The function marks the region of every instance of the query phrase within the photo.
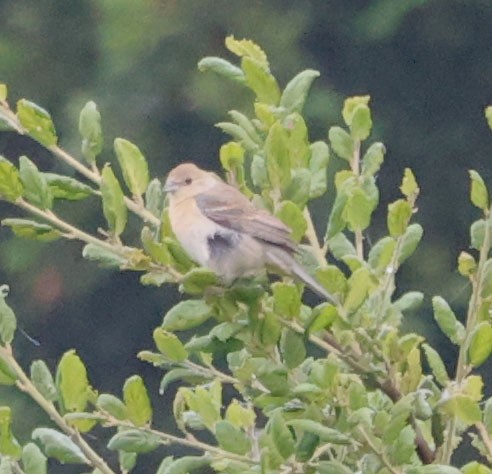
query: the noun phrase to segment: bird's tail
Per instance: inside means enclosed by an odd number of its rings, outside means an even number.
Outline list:
[[[308,287],[322,298],[335,304],[336,304],[336,299],[313,277],[295,260],[293,256],[288,253],[284,250],[276,247],[271,247],[266,252],[268,263],[276,267],[287,274],[294,276],[308,286]]]

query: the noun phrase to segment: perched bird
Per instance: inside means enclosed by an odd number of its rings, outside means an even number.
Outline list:
[[[294,259],[298,245],[290,238],[291,231],[284,223],[265,210],[257,208],[237,189],[227,184],[212,172],[205,171],[190,162],[176,166],[169,174],[165,182],[164,189],[168,194],[170,223],[177,238],[184,249],[195,262],[214,271],[225,284],[229,284],[239,277],[253,275],[269,267],[286,274],[295,276],[323,298],[333,300],[332,296]]]

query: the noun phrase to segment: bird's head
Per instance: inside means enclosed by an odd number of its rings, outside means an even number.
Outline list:
[[[193,196],[207,190],[215,184],[219,178],[214,174],[201,169],[193,163],[183,163],[174,168],[169,174],[164,185],[164,191],[169,194],[169,195],[179,199]]]

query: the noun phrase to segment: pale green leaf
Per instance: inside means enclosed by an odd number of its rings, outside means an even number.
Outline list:
[[[228,61],[218,57],[205,57],[199,61],[198,65],[198,69],[202,72],[206,72],[210,71],[215,73],[228,79],[232,80],[241,84],[245,84],[246,80],[245,76],[242,70]]]
[[[474,328],[470,340],[468,350],[468,358],[469,362],[473,367],[477,367],[484,363],[489,357],[492,352],[492,325],[488,322],[482,322]]]
[[[134,375],[126,380],[123,389],[123,399],[126,406],[128,419],[136,426],[144,426],[150,423],[152,416],[152,410],[147,390],[141,377],[137,375]]]
[[[114,149],[120,165],[125,183],[133,196],[141,196],[146,190],[149,183],[149,174],[147,161],[137,146],[127,140],[120,138],[116,138],[114,142]]]
[[[51,209],[53,202],[53,196],[51,190],[45,177],[42,173],[40,173],[37,167],[30,159],[25,156],[21,156],[19,160],[19,168],[20,178],[24,186],[23,196],[32,204],[42,209]]]
[[[30,371],[30,378],[32,382],[38,391],[42,394],[44,398],[50,401],[54,401],[58,399],[58,394],[56,386],[52,375],[49,369],[46,364],[43,360],[36,360],[31,364]]]
[[[471,183],[470,195],[470,199],[473,204],[480,209],[484,211],[488,209],[489,205],[489,196],[488,191],[484,182],[482,178],[479,173],[474,170],[470,170],[469,172]]]
[[[17,116],[21,124],[29,136],[40,143],[44,146],[49,147],[57,144],[57,140],[56,132],[51,118],[48,112],[37,105],[24,99],[22,99],[17,102]]]
[[[167,358],[172,361],[179,362],[186,360],[188,354],[184,346],[175,334],[168,332],[161,328],[156,328],[153,333],[154,342],[159,351]]]
[[[82,411],[86,408],[90,393],[90,388],[87,376],[87,371],[83,362],[74,350],[68,350],[62,357],[57,367],[56,382],[63,406],[66,411]]]
[[[94,101],[88,101],[81,111],[79,117],[79,132],[82,138],[82,153],[87,163],[92,164],[95,162],[95,158],[101,153],[103,144],[102,130],[101,125],[101,116]]]
[[[79,447],[66,435],[53,429],[47,428],[36,428],[31,435],[34,440],[39,440],[44,449],[45,454],[49,457],[54,458],[63,463],[76,464],[88,464],[89,462]]]
[[[339,157],[344,159],[348,161],[352,161],[354,150],[354,143],[352,137],[345,130],[340,127],[334,126],[329,129],[328,137],[333,150]]]
[[[23,195],[24,189],[18,170],[14,165],[1,156],[0,157],[0,197],[9,201],[14,201]]]
[[[135,453],[146,453],[155,450],[160,444],[160,440],[158,436],[154,434],[141,431],[134,429],[128,429],[117,433],[108,441],[108,448],[111,450],[118,450]]]
[[[454,313],[445,300],[439,296],[435,296],[432,300],[432,304],[434,313],[434,317],[439,326],[444,333],[454,344],[461,345],[465,336],[465,330],[461,322],[458,321]]]
[[[168,331],[176,331],[190,329],[198,326],[202,324],[211,317],[211,307],[202,300],[187,300],[179,303],[166,313],[162,324],[162,328]]]
[[[8,295],[9,291],[9,287],[6,285],[1,285],[0,288],[0,341],[4,344],[10,344],[13,340],[15,333],[17,325],[16,317],[14,312],[6,302],[5,300]]]
[[[36,444],[30,442],[23,447],[22,454],[22,462],[23,470],[25,474],[47,474],[47,459]]]
[[[49,225],[40,223],[33,220],[18,218],[8,218],[1,221],[1,225],[4,226],[10,227],[13,233],[17,236],[31,240],[35,240],[43,242],[50,242],[59,239],[62,235],[60,232]]]
[[[103,212],[110,229],[117,237],[121,234],[125,228],[127,221],[127,208],[124,201],[124,195],[119,183],[110,167],[107,164],[103,169],[101,179],[101,186],[100,184],[103,207]]]
[[[226,420],[220,420],[215,426],[215,430],[214,434],[220,447],[229,452],[241,455],[247,454],[251,449],[251,441],[242,430]]]

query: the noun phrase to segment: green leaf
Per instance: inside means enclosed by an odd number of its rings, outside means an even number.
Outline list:
[[[101,153],[103,145],[103,140],[101,124],[101,116],[94,101],[88,101],[81,111],[79,117],[79,132],[82,138],[82,153],[87,163],[92,164],[94,163],[97,156]]]
[[[103,205],[103,212],[109,227],[116,236],[119,236],[123,231],[127,222],[127,209],[124,200],[124,195],[119,183],[109,165],[106,165],[102,171],[100,187]]]
[[[0,288],[0,341],[4,344],[10,344],[14,338],[15,332],[17,325],[15,314],[5,300],[9,292],[9,287],[6,285],[1,285]]]
[[[333,428],[327,427],[316,421],[308,419],[294,419],[287,421],[287,424],[295,429],[314,434],[318,436],[320,440],[329,443],[343,445],[347,445],[351,443],[350,437]]]
[[[172,460],[171,457],[172,462],[165,464],[165,468],[161,471],[160,468],[157,474],[189,474],[194,471],[203,472],[208,465],[209,467],[211,460],[208,454],[200,457],[196,456],[183,456],[176,460]]]
[[[8,94],[7,85],[3,83],[0,83],[0,102],[6,101]]]
[[[487,106],[485,109],[485,116],[489,127],[492,131],[492,104],[491,106]]]
[[[46,224],[42,224],[33,220],[18,218],[9,218],[1,220],[1,225],[4,226],[10,227],[13,232],[16,236],[31,240],[35,240],[43,242],[50,242],[58,239],[61,237],[61,233],[57,230]]]
[[[320,76],[319,71],[308,69],[301,72],[289,81],[284,90],[280,99],[280,106],[284,108],[289,112],[298,111],[296,112],[301,112],[304,106],[305,102],[313,81]]]
[[[40,172],[35,164],[25,156],[21,156],[19,160],[19,168],[20,178],[24,186],[23,196],[32,204],[43,209],[51,209],[53,202],[53,196],[46,179],[44,175]]]
[[[487,400],[484,406],[483,413],[483,422],[488,433],[492,435],[492,397],[488,399]]]
[[[348,197],[346,193],[339,191],[336,196],[335,201],[331,210],[329,218],[325,235],[325,240],[329,240],[344,229],[346,225],[346,222],[343,217],[343,213]]]
[[[0,155],[0,196],[7,201],[15,201],[24,194],[24,188],[20,178],[19,172],[15,166]]]
[[[124,473],[128,473],[133,470],[136,465],[137,459],[137,453],[133,452],[127,452],[120,450],[118,453],[118,458],[120,470]],[[99,474],[98,472],[93,474]]]
[[[5,456],[10,457],[14,459],[19,459],[21,455],[21,448],[19,444],[13,435],[11,431],[11,411],[10,407],[6,406],[0,406],[0,457]]]
[[[371,215],[374,209],[374,203],[371,197],[367,195],[362,188],[355,188],[348,196],[342,214],[342,218],[349,226],[350,230],[355,231],[360,231],[365,229],[370,225]]]
[[[81,200],[95,194],[95,191],[89,186],[71,177],[50,173],[42,173],[47,182],[54,198],[64,199],[73,201],[77,200]]]
[[[258,149],[258,145],[248,134],[241,126],[234,123],[228,122],[218,122],[215,126],[220,129],[225,133],[229,135],[239,144],[245,149],[250,151],[254,151]]]
[[[162,215],[162,211],[164,202],[164,195],[162,183],[156,178],[150,181],[145,194],[145,206],[152,214],[160,219]]]
[[[461,474],[460,470],[454,467],[447,465],[435,464],[428,465],[417,467],[412,467],[407,470],[405,474]]]
[[[350,128],[352,137],[356,140],[360,140],[361,141],[367,139],[370,134],[372,126],[371,112],[368,106],[364,104],[358,104],[353,110],[351,118]]]
[[[472,223],[470,229],[470,233],[471,247],[480,250],[483,245],[486,227],[486,223],[484,219],[480,219]],[[490,227],[489,230],[490,232]]]
[[[296,318],[299,314],[301,307],[301,296],[297,286],[293,284],[279,282],[275,282],[272,286],[273,297],[274,301],[274,309],[276,313],[285,318],[290,319]]]
[[[402,312],[410,310],[414,310],[418,308],[422,303],[425,295],[421,292],[416,291],[412,291],[404,294],[397,300],[394,303],[394,307],[398,310]]]
[[[339,461],[322,461],[317,463],[317,474],[353,474],[353,471],[348,468]]]
[[[306,328],[310,333],[314,333],[330,326],[336,318],[338,314],[336,307],[331,304],[327,303],[323,303],[313,309],[312,319],[312,323]]]
[[[386,236],[381,239],[373,246],[369,252],[368,261],[369,265],[376,270],[382,271],[386,271],[392,262],[394,254],[396,247],[396,241],[393,237]]]
[[[170,360],[177,362],[181,362],[187,359],[188,353],[181,342],[176,335],[165,330],[161,328],[156,328],[153,333],[154,341],[158,350]]]
[[[236,55],[240,57],[249,57],[253,59],[259,63],[262,67],[267,68],[269,66],[266,54],[261,48],[261,47],[252,41],[253,40],[245,39],[240,40],[233,38],[235,37],[231,35],[225,38],[225,45],[227,49]]]
[[[127,409],[128,418],[135,426],[144,426],[150,423],[152,416],[152,410],[147,390],[140,376],[134,375],[126,380],[123,389],[123,399]]]
[[[356,256],[356,251],[354,246],[344,233],[340,232],[330,239],[328,241],[328,248],[331,253],[337,260],[341,260],[345,257],[350,256]]]
[[[246,79],[246,83],[249,88],[253,90],[259,102],[271,105],[278,105],[280,97],[280,90],[277,82],[274,76],[270,73],[269,69],[259,62],[258,61],[247,56],[244,56],[241,62],[241,67],[244,73]]]
[[[265,161],[264,157],[257,154],[256,153],[253,157],[251,164],[251,178],[254,185],[259,188],[266,188],[268,185],[268,175]]]
[[[291,236],[294,241],[299,242],[305,234],[307,229],[307,225],[306,221],[302,212],[297,205],[290,201],[283,201],[278,209],[275,214],[283,223],[290,227],[292,231]]]
[[[492,352],[492,325],[488,322],[482,322],[474,328],[470,340],[468,350],[468,358],[469,362],[473,367],[477,367],[483,364],[489,357]]]
[[[245,151],[243,147],[239,143],[235,142],[229,142],[222,145],[219,154],[222,167],[227,171],[233,171],[237,168],[243,165],[244,161],[244,157]]]
[[[127,264],[127,259],[99,245],[90,243],[84,246],[82,254],[83,257],[88,260],[97,262],[103,267],[109,268],[113,267],[117,267],[119,268]]]
[[[89,462],[81,450],[68,436],[53,429],[47,428],[36,428],[32,434],[32,438],[39,441],[42,445],[47,456],[54,458],[63,463],[74,464],[89,464]]]
[[[159,394],[162,395],[164,394],[168,386],[175,381],[182,380],[193,385],[204,383],[210,381],[211,377],[204,374],[200,374],[191,369],[183,368],[177,368],[167,371],[161,381],[159,388]]]
[[[280,411],[276,410],[271,417],[267,425],[267,431],[271,436],[271,438],[278,452],[284,460],[289,458],[295,452],[295,445],[293,435],[287,426],[285,420]]]
[[[398,237],[404,234],[407,229],[410,219],[412,215],[412,207],[408,201],[400,199],[388,205],[387,225],[389,232],[392,237]]]
[[[227,420],[220,420],[215,426],[215,430],[214,434],[220,447],[229,452],[241,455],[247,454],[251,449],[251,441],[243,431],[235,426]]]
[[[314,453],[314,452],[320,441],[320,437],[312,432],[306,431],[300,439],[296,448],[296,457],[298,461],[302,462],[306,462],[310,460]]]
[[[298,207],[302,209],[308,201],[309,197],[310,184],[311,174],[309,170],[303,168],[300,168],[292,170],[289,184],[282,193],[282,197],[295,203]]]
[[[198,326],[202,324],[211,317],[211,308],[202,300],[187,300],[179,303],[166,313],[162,324],[162,328],[170,332],[190,329]]]
[[[344,159],[348,161],[352,161],[354,150],[354,143],[352,137],[345,130],[340,127],[334,126],[329,129],[328,137],[333,150],[339,157]]]
[[[127,408],[123,402],[113,395],[109,394],[102,394],[98,396],[96,404],[97,408],[107,413],[115,418],[119,420],[123,420],[128,419]]]
[[[456,394],[439,405],[444,412],[445,413],[450,416],[455,416],[460,420],[467,425],[470,425],[481,421],[481,411],[477,402],[467,395]]]
[[[345,99],[344,104],[342,111],[342,116],[347,126],[351,126],[352,124],[354,115],[357,107],[361,106],[368,106],[370,99],[370,95],[364,96],[355,96],[349,97]]]
[[[304,336],[288,328],[283,328],[280,344],[280,350],[283,361],[288,368],[292,369],[299,366],[306,359],[306,350]]]
[[[337,267],[333,265],[328,265],[328,266],[321,268],[316,271],[316,277],[321,284],[327,289],[330,294],[335,295],[342,295],[346,292],[347,288],[347,280],[343,272]]]
[[[146,453],[155,450],[160,444],[160,440],[158,436],[152,433],[148,433],[134,429],[129,429],[116,433],[109,441],[107,447],[111,450],[118,450],[135,453]]]
[[[246,80],[245,76],[242,70],[228,61],[218,57],[205,57],[199,61],[198,66],[199,71],[204,72],[208,72],[210,71],[241,84],[245,84]]]
[[[124,180],[131,193],[135,196],[140,196],[144,194],[149,184],[149,174],[147,162],[145,158],[137,146],[127,140],[120,138],[116,138],[114,142],[114,147],[123,175]]]
[[[408,199],[412,199],[417,196],[420,191],[414,175],[410,168],[405,168],[401,186],[400,185],[400,189],[403,195]]]
[[[371,145],[367,150],[364,155],[362,159],[362,175],[367,176],[374,176],[379,171],[382,164],[384,160],[386,149],[383,143],[377,142]]]
[[[57,385],[64,408],[68,411],[75,411],[79,412],[85,410],[90,394],[90,388],[87,376],[87,371],[84,364],[74,350],[68,350],[62,357],[57,368],[56,379]]]
[[[48,112],[37,105],[24,99],[22,99],[17,102],[17,116],[22,126],[27,132],[27,134],[44,146],[49,147],[57,144],[57,138],[55,128]]]
[[[435,296],[432,300],[432,304],[434,313],[434,317],[439,326],[444,333],[454,344],[461,345],[465,337],[465,330],[462,324],[458,320],[446,301],[441,296]]]
[[[209,288],[220,285],[220,283],[216,273],[206,268],[199,267],[192,269],[184,275],[180,282],[180,290],[192,295],[201,295]]]
[[[480,209],[484,211],[488,209],[489,205],[489,197],[487,189],[485,184],[482,178],[476,170],[470,170],[469,173],[471,182],[470,199],[473,204]]]
[[[233,399],[227,408],[225,415],[225,418],[236,427],[246,429],[254,427],[256,418],[256,415],[252,407],[245,407],[239,403],[236,399]]]
[[[309,162],[309,169],[311,174],[310,183],[309,198],[312,199],[322,196],[327,190],[327,168],[329,161],[329,149],[327,144],[322,141],[318,141],[311,144],[310,147],[311,154]]]
[[[469,277],[475,273],[477,269],[477,264],[473,256],[466,252],[462,251],[458,257],[458,271],[462,276]]]
[[[31,442],[26,444],[23,448],[22,453],[22,460],[23,470],[25,474],[47,474],[47,459],[36,444]]]
[[[58,395],[56,386],[52,375],[49,369],[46,364],[43,360],[36,360],[31,364],[30,371],[30,378],[32,382],[38,391],[42,394],[44,398],[50,401],[54,401],[58,399]]]
[[[235,110],[230,110],[229,114],[236,124],[240,126],[246,133],[252,142],[259,145],[263,144],[263,140],[258,134],[256,126],[253,123],[247,116],[240,112]],[[244,162],[241,160],[241,164]]]
[[[399,265],[402,263],[414,253],[423,235],[423,227],[419,224],[415,223],[408,226],[402,238],[402,242],[400,248],[400,255],[398,261]]]
[[[270,129],[265,142],[266,166],[269,180],[273,187],[282,190],[286,189],[291,179],[289,154],[287,133],[280,123],[276,121]]]
[[[14,370],[0,353],[0,385],[14,385],[17,379],[17,376]]]
[[[441,386],[446,386],[449,381],[449,377],[445,365],[438,352],[429,345],[424,343],[422,346],[424,350],[428,363],[436,379]]]
[[[353,272],[348,281],[348,291],[344,303],[344,308],[350,313],[355,311],[365,300],[370,290],[374,285],[370,271],[365,267],[361,267],[354,272]]]
[[[472,461],[461,468],[461,470],[462,474],[492,474],[492,470],[486,466],[477,462],[478,461]]]

